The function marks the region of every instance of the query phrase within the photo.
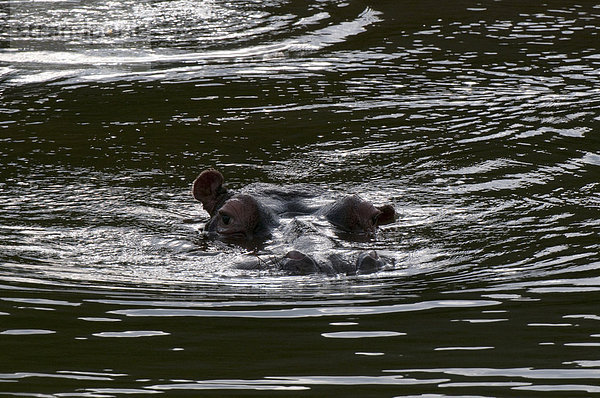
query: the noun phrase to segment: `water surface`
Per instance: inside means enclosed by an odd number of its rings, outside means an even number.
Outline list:
[[[587,396],[600,392],[600,211],[600,50],[600,7],[592,2],[434,1],[185,1],[4,1],[0,5],[0,396],[109,397],[136,395],[250,396],[540,396]],[[293,277],[267,271],[241,271],[231,266],[247,249],[208,240],[199,233],[208,216],[190,196],[190,182],[207,166],[221,170],[234,190],[258,182],[284,187],[309,183],[323,202],[353,192],[376,203],[393,202],[399,220],[380,229],[375,240],[342,243],[349,251],[376,250],[394,261],[390,268],[370,276]]]

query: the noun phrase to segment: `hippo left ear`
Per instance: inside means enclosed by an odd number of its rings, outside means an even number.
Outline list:
[[[213,169],[204,170],[194,181],[192,188],[192,194],[195,199],[203,203],[203,207],[211,216],[215,215],[218,198],[226,192],[226,190],[223,186],[224,178],[221,173]]]
[[[387,204],[376,208],[382,213],[378,216],[377,221],[377,225],[381,225],[393,223],[395,220],[396,215],[394,207],[391,205]]]

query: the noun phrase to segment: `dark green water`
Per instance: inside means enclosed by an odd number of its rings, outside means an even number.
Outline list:
[[[78,1],[26,2],[0,0],[0,396],[46,397],[190,396],[419,397],[583,397],[600,393],[600,6],[592,1],[296,1]],[[207,166],[220,169],[234,189],[259,181],[283,187],[309,183],[327,199],[354,192],[376,203],[392,202],[400,216],[394,224],[383,227],[374,241],[341,243],[349,250],[376,250],[394,261],[393,268],[363,277],[294,277],[232,268],[245,249],[207,240],[198,232],[208,217],[190,195],[191,180]]]

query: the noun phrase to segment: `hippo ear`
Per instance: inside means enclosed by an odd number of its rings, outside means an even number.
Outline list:
[[[225,188],[223,187],[224,179],[221,173],[213,169],[204,170],[194,181],[192,188],[192,194],[194,198],[202,203],[205,210],[212,216],[216,210],[215,208],[217,203],[218,197],[225,192]]]
[[[389,224],[395,221],[395,218],[396,214],[393,206],[389,204],[382,206],[376,208],[382,213],[378,216],[377,221],[377,225],[380,225]]]

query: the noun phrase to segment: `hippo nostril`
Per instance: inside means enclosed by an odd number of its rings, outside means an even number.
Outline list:
[[[384,263],[375,251],[368,252],[364,252],[358,257],[356,265],[357,265],[357,273],[362,274],[367,274],[376,272],[384,266]]]
[[[281,266],[282,270],[290,272],[294,275],[305,275],[318,272],[319,268],[315,261],[310,257],[301,252],[293,250],[287,253]]]
[[[287,253],[285,257],[289,259],[298,260],[302,260],[307,257],[306,255],[296,250],[292,250]]]

